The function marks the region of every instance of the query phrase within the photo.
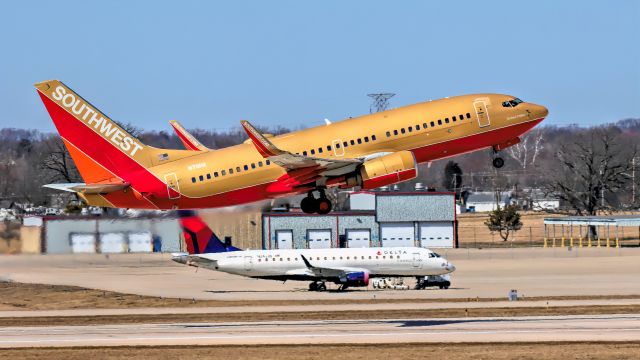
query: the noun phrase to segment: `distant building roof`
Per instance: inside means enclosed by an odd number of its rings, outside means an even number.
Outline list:
[[[571,216],[555,218],[544,218],[544,225],[598,225],[629,226],[640,226],[640,214],[635,215],[605,216]]]
[[[472,203],[495,203],[495,193],[491,192],[475,192],[477,193],[472,193],[468,195],[466,202],[467,204]],[[500,203],[507,203],[511,196],[511,193],[507,192],[502,192],[500,195]]]

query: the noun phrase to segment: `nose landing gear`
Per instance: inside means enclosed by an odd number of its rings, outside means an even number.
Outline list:
[[[313,213],[324,214],[328,214],[332,209],[332,203],[326,196],[325,189],[318,189],[319,194],[320,192],[320,196],[317,200],[313,195],[313,191],[310,191],[307,196],[301,201],[300,206],[302,211],[309,214]]]

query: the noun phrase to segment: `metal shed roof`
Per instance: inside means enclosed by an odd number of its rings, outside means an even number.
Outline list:
[[[623,215],[619,216],[573,216],[558,218],[544,218],[544,225],[585,225],[604,226],[608,225],[613,226],[640,226],[640,215]]]

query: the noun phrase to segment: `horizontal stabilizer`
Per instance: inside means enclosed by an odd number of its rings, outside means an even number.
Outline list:
[[[60,191],[64,191],[76,193],[89,194],[105,194],[114,192],[122,190],[128,187],[130,185],[127,183],[98,183],[94,184],[76,183],[63,183],[61,184],[49,184],[43,185],[43,187]]]
[[[201,267],[209,269],[216,270],[218,265],[216,260],[213,260],[197,256],[190,255],[187,253],[172,253],[172,260],[175,262],[191,266],[197,267]]]

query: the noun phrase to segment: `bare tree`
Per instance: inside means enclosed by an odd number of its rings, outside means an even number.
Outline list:
[[[561,144],[555,155],[559,163],[556,171],[550,174],[549,181],[546,187],[547,194],[553,194],[574,210],[577,215],[595,215],[600,211],[607,211],[611,209],[610,202],[606,195],[614,195],[625,188],[629,181],[627,173],[632,170],[632,159],[638,154],[635,146],[625,146],[617,131],[611,128],[596,128],[583,131],[573,137],[573,141],[567,144]]]
[[[52,137],[47,139],[45,145],[46,153],[40,164],[42,169],[46,172],[45,178],[48,182],[57,182],[62,181],[68,183],[80,182],[80,176],[76,167],[71,158],[69,153],[61,139],[57,137]]]
[[[518,162],[523,170],[526,170],[528,166],[534,166],[540,154],[544,147],[543,143],[544,137],[542,128],[538,128],[538,129],[525,135],[521,140],[521,142],[508,148],[507,152],[512,158]]]

